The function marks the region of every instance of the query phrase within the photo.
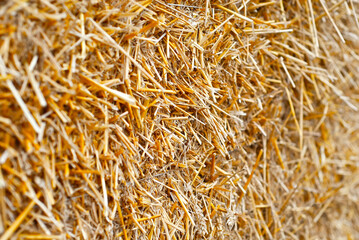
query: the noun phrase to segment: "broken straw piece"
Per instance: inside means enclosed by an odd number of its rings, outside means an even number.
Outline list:
[[[86,81],[87,81],[92,84],[109,93],[113,95],[130,104],[131,105],[136,105],[136,99],[130,95],[128,94],[123,93],[119,91],[112,89],[108,87],[103,84],[99,83],[92,79],[81,74],[80,73],[80,77]]]
[[[22,99],[19,93],[13,84],[11,80],[7,80],[7,84],[14,97],[20,106],[20,107],[24,113],[24,114],[26,118],[29,122],[35,131],[36,133],[40,133],[41,129],[34,118],[31,113],[27,107],[25,103]]]

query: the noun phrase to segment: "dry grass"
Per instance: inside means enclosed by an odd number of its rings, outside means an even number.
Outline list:
[[[267,239],[359,239],[359,126],[358,121],[359,31],[358,14],[359,4],[358,0],[299,0],[179,1],[144,0],[92,1],[6,0],[0,2],[0,240],[13,239]]]

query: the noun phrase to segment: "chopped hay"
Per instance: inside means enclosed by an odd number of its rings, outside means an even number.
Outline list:
[[[359,30],[358,16],[359,2],[355,0],[227,1],[192,0],[92,1],[6,0],[0,3],[0,239],[301,239],[359,239],[359,126],[358,122]]]

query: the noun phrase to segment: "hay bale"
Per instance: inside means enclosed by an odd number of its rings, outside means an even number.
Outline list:
[[[359,26],[356,10],[359,4],[354,0],[230,1],[163,1],[159,0],[129,1],[54,1],[40,0],[34,1],[4,0],[0,5],[0,239],[236,239],[334,239],[345,236],[349,239],[359,238],[358,122]]]

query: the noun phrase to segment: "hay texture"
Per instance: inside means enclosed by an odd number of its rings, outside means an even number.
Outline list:
[[[358,0],[240,0],[236,1],[194,0],[116,0],[111,1],[95,0],[1,0],[0,5],[0,239],[300,239],[359,239],[359,138],[358,109],[359,43]]]

